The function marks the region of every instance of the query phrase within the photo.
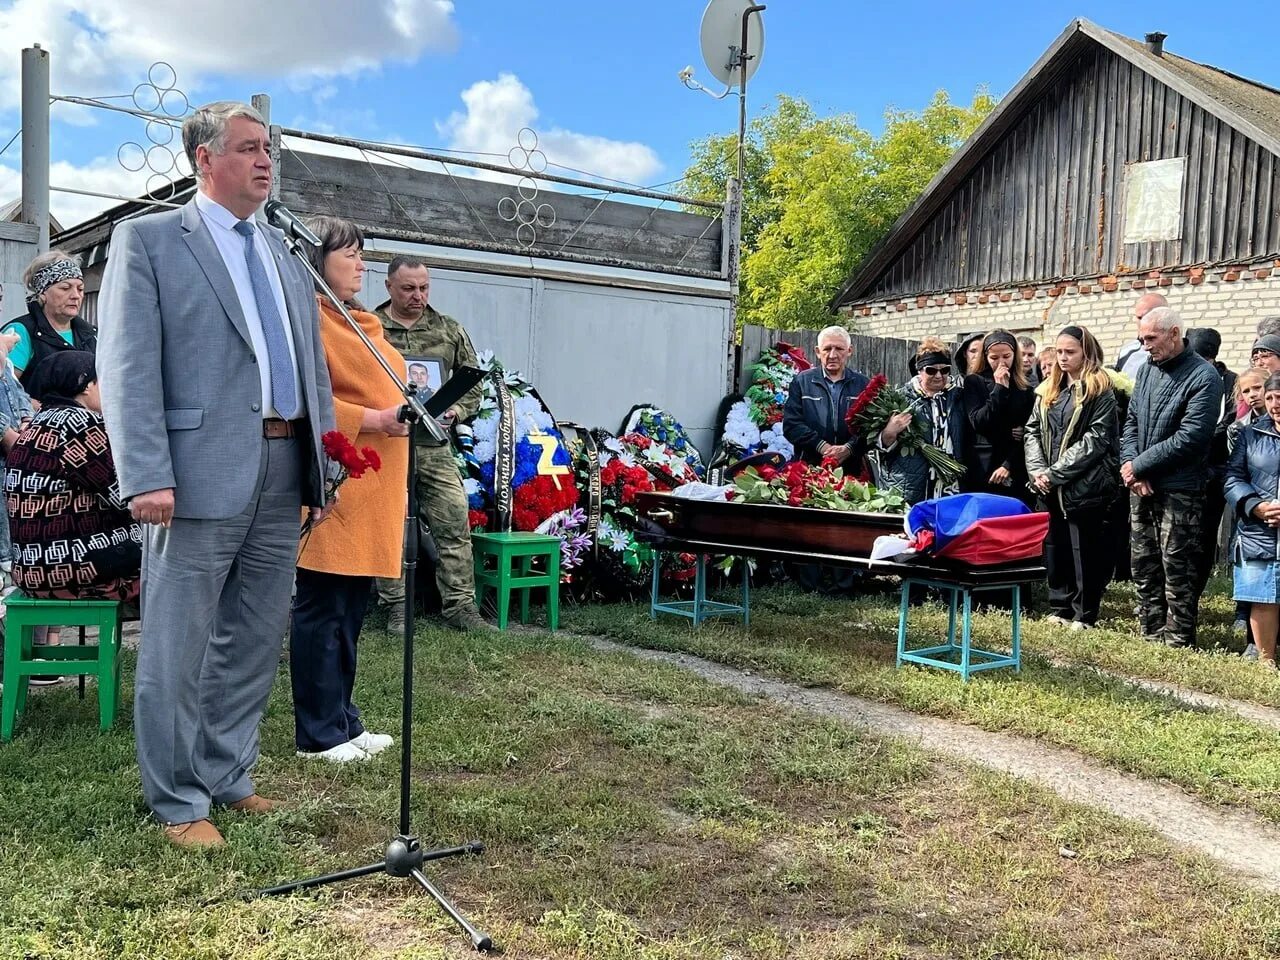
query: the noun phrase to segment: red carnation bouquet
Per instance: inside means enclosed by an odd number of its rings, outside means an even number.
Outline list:
[[[619,457],[613,457],[601,470],[602,501],[604,506],[616,512],[621,512],[629,516],[634,516],[633,504],[640,492],[651,492],[656,489],[654,480],[649,471],[639,465],[629,466]]]
[[[339,466],[339,477],[333,487],[333,492],[349,477],[357,480],[367,469],[376,472],[381,468],[380,458],[376,450],[367,446],[358,450],[344,434],[335,430],[324,434],[322,438],[323,449],[327,457]]]
[[[903,513],[907,506],[901,494],[894,489],[882,490],[843,474],[841,469],[810,465],[799,460],[780,468],[765,465],[745,469],[735,477],[730,499],[736,502],[786,505],[845,511]]]
[[[901,390],[889,386],[884,374],[876,374],[850,405],[846,417],[846,423],[851,433],[861,434],[872,444],[892,417],[900,413],[909,413],[913,415],[912,423],[897,437],[897,442],[904,451],[917,451],[924,457],[939,480],[948,483],[958,480],[965,471],[964,465],[928,440],[923,424],[914,416],[916,403]]]
[[[326,506],[336,500],[339,487],[349,478],[358,479],[367,471],[378,472],[381,467],[381,460],[376,450],[367,446],[359,449],[343,434],[336,430],[325,433],[322,437],[322,445],[325,455],[337,468],[326,478],[324,497]],[[302,531],[305,535],[313,524],[309,515],[304,522]]]

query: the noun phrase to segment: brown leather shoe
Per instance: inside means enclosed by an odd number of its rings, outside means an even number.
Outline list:
[[[281,805],[280,801],[270,800],[255,793],[240,800],[227,805],[229,809],[250,814],[267,814]]]
[[[195,821],[165,825],[163,829],[167,839],[176,846],[187,848],[211,848],[225,845],[225,839],[208,818]]]

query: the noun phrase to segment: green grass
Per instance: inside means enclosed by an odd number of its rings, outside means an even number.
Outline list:
[[[737,695],[665,666],[595,653],[575,640],[535,634],[468,636],[420,632],[415,725],[414,825],[429,844],[483,839],[485,856],[430,865],[429,871],[513,957],[586,958],[840,957],[845,958],[1163,958],[1263,958],[1280,952],[1280,920],[1268,898],[1247,892],[1204,860],[1172,851],[1151,834],[1002,777],[935,760],[919,750]],[[0,748],[0,958],[427,958],[464,956],[466,943],[423,897],[401,882],[375,877],[284,900],[242,900],[253,888],[377,859],[395,822],[396,757],[331,770],[294,759],[287,678],[281,677],[270,706],[257,782],[265,795],[288,798],[288,808],[261,819],[219,812],[230,846],[207,854],[168,847],[142,807],[127,717],[109,734],[98,735],[92,697],[80,704],[68,688],[34,695],[16,741]],[[372,629],[363,643],[358,698],[373,729],[398,731],[398,645]]]
[[[1229,579],[1214,579],[1201,600],[1198,651],[1177,650],[1138,639],[1138,625],[1133,613],[1136,597],[1131,584],[1115,584],[1109,590],[1103,610],[1103,629],[1077,633],[1033,622],[1029,630],[1030,648],[1054,658],[1063,658],[1132,676],[1169,682],[1195,690],[1280,708],[1280,684],[1276,677],[1237,655],[1244,645],[1244,637],[1231,631],[1235,608]]]
[[[1012,732],[1059,744],[1145,777],[1170,780],[1212,802],[1245,806],[1280,822],[1280,732],[1224,711],[1191,708],[1169,697],[1140,690],[1087,668],[1052,666],[1044,654],[1060,655],[1053,644],[1081,636],[1059,627],[1031,622],[1025,634],[1023,672],[993,671],[963,684],[956,675],[926,668],[895,668],[898,607],[894,597],[870,597],[851,602],[822,601],[788,588],[770,588],[754,595],[750,629],[728,619],[704,623],[699,630],[668,616],[651,623],[646,605],[579,606],[568,615],[574,629],[606,635],[637,645],[688,652],[806,684],[826,686],[925,713],[971,723],[989,730]],[[940,606],[914,607],[910,621],[914,646],[945,634],[947,616]],[[994,648],[1008,645],[1009,614],[994,612],[974,616],[974,642]],[[1170,651],[1208,672],[1228,664],[1225,658]],[[1280,688],[1280,681],[1247,664],[1263,680]],[[1103,648],[1113,650],[1119,642],[1152,647],[1129,637]]]

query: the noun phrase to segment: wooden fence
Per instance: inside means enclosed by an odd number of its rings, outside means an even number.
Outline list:
[[[853,357],[851,362],[852,366],[868,375],[882,373],[895,385],[905,383],[911,376],[907,362],[917,345],[916,341],[852,334]],[[783,331],[755,325],[743,325],[741,345],[737,350],[735,369],[735,389],[742,393],[749,384],[749,368],[758,361],[761,354],[780,340],[802,348],[811,361],[816,363],[816,351],[817,329]]]

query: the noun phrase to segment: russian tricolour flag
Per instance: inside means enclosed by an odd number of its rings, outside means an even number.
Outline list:
[[[1032,511],[1020,501],[1011,497],[979,493],[964,493],[925,501],[915,505],[908,512],[905,523],[907,539],[880,537],[872,554],[873,560],[914,555],[929,556],[977,565],[987,565],[1034,559],[1041,557],[1048,527],[1048,513]]]

